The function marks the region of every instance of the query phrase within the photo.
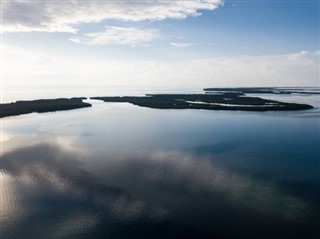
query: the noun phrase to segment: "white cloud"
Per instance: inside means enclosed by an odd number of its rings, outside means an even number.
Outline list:
[[[89,45],[129,45],[134,46],[138,44],[151,42],[153,40],[160,37],[160,35],[158,31],[154,29],[144,29],[132,28],[122,27],[108,26],[104,32],[92,33],[86,34],[82,37],[74,37],[69,40],[78,43]]]
[[[183,19],[189,16],[197,16],[201,15],[201,10],[213,10],[223,5],[223,0],[194,0],[186,1],[182,0],[168,1],[154,0],[140,1],[136,0],[128,1],[118,0],[110,1],[106,0],[94,1],[73,1],[69,0],[63,1],[46,0],[38,1],[6,1],[2,3],[3,25],[2,31],[7,32],[32,31],[59,32],[70,32],[74,33],[78,31],[77,25],[87,23],[97,23],[106,20],[111,20],[130,21],[134,22],[147,20],[152,21],[157,21],[167,19]]]
[[[183,48],[192,46],[194,44],[190,43],[176,42],[170,42],[170,45],[175,48]]]
[[[288,60],[292,60],[293,61],[301,59],[307,56],[308,54],[308,52],[303,50],[304,51],[301,51],[297,53],[292,54],[288,56]],[[317,54],[317,52],[314,53]]]

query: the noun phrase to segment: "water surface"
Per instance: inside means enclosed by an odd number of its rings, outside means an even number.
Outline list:
[[[93,108],[50,113],[30,114],[2,119],[1,196],[0,225],[1,231],[0,238],[188,238],[319,238],[320,192],[320,121],[317,96],[298,96],[307,103],[313,102],[316,109],[296,112],[253,112],[186,110],[163,110],[144,108],[124,103],[106,103],[92,100]]]

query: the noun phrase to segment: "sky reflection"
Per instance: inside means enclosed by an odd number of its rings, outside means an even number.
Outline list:
[[[85,238],[89,235],[99,238],[105,236],[125,238],[148,238],[155,233],[160,238],[167,235],[176,238],[189,235],[204,238],[216,235],[223,235],[227,238],[240,235],[251,238],[247,231],[252,232],[255,236],[259,235],[262,224],[271,234],[275,233],[283,236],[294,235],[294,232],[303,231],[307,228],[312,229],[308,222],[316,216],[314,209],[319,210],[316,206],[286,192],[271,181],[267,181],[235,173],[199,155],[178,151],[145,151],[111,158],[107,156],[101,161],[101,154],[91,153],[89,157],[79,151],[61,146],[54,139],[52,143],[39,144],[14,150],[3,155],[3,168],[1,176],[6,180],[1,180],[1,195],[5,195],[2,205],[0,221],[2,225],[10,224],[10,227],[2,227],[4,235],[12,234],[12,238],[41,238],[44,234],[51,238]],[[101,162],[95,170],[83,162]],[[235,228],[230,232],[229,227]]]

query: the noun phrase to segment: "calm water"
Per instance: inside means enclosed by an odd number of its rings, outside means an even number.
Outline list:
[[[91,101],[94,107],[55,113],[32,114],[2,119],[2,136],[1,181],[0,238],[154,238],[320,238],[320,127],[319,96],[285,96],[294,101],[302,101],[314,104],[317,109],[297,112],[265,112],[261,113],[193,110],[160,110],[144,108],[124,103],[107,103]]]

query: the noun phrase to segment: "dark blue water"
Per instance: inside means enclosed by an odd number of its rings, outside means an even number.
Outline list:
[[[62,112],[25,115],[2,119],[2,132],[0,233],[1,238],[162,238],[320,238],[320,119],[319,108],[307,111],[274,113],[270,112],[256,113],[229,111],[179,110],[160,110],[137,107],[129,104],[109,103],[91,101],[94,107]],[[298,97],[291,100],[303,100],[319,106],[319,98],[312,96]]]

